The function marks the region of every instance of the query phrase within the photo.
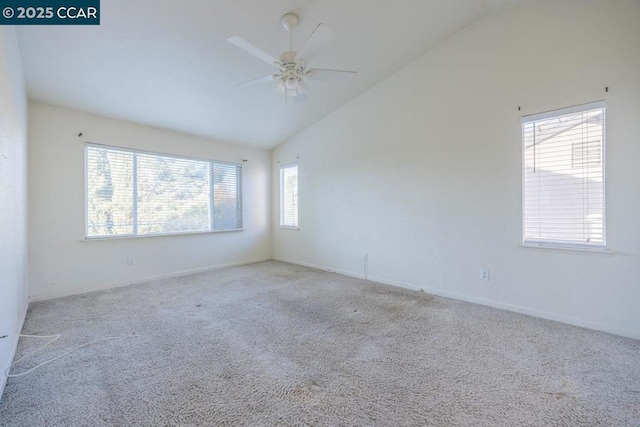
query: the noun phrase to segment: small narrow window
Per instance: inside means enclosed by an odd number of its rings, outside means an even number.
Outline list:
[[[280,167],[280,226],[285,227],[298,228],[298,164],[288,164]]]
[[[605,199],[604,195],[605,161],[605,108],[604,101],[525,117],[522,120],[523,142],[523,242],[551,246],[578,246],[586,248],[605,248]]]

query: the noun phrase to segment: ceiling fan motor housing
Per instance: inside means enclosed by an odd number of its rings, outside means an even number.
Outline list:
[[[286,52],[280,55],[281,69],[281,74],[283,78],[298,77],[304,73],[305,65],[303,59],[296,59],[296,52]]]

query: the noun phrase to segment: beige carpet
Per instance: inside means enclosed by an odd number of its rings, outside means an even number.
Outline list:
[[[27,376],[9,379],[0,409],[0,426],[119,426],[210,425],[273,426],[277,425],[354,426],[598,426],[640,426],[640,341],[633,340],[499,310],[403,290],[275,261],[185,277],[151,282],[119,289],[31,304],[23,334],[60,334],[64,336],[31,362],[15,367],[17,373],[75,346],[100,337],[135,333],[135,338],[97,343],[56,361]],[[21,340],[19,354],[42,342]]]

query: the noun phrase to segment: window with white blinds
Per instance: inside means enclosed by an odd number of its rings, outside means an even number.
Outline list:
[[[280,166],[280,225],[283,227],[287,227],[298,228],[298,164],[291,164],[289,165]]]
[[[85,150],[86,238],[94,238],[157,235],[242,229],[241,185],[241,165],[142,152],[92,144],[87,144]]]
[[[523,144],[523,217],[524,244],[593,248],[605,248],[605,197],[604,193],[605,137],[605,102],[598,102],[580,106],[539,114],[522,118]]]

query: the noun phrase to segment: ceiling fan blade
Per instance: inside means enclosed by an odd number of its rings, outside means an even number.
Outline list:
[[[228,42],[234,45],[256,57],[261,60],[275,66],[279,61],[275,58],[260,49],[249,42],[237,36],[234,36],[227,39]]]
[[[252,86],[259,83],[275,81],[276,80],[278,76],[276,75],[269,75],[265,76],[250,80],[239,84],[236,86],[242,88]]]
[[[312,33],[300,49],[296,56],[304,60],[307,64],[331,42],[332,38],[332,32],[328,27],[322,24],[319,24]]]
[[[319,69],[310,69],[306,71],[305,76],[312,80],[345,83],[351,83],[354,79],[357,73],[358,72],[352,71],[337,70]]]

